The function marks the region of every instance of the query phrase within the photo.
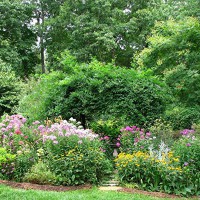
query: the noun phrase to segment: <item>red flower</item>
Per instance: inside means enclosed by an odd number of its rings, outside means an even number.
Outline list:
[[[19,134],[18,135],[22,133],[19,129],[15,131],[15,134]]]

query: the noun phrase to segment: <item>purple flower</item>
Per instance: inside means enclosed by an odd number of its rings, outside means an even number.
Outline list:
[[[136,143],[140,141],[139,140],[138,138],[134,138],[134,142]]]
[[[105,141],[106,140],[109,140],[109,136],[104,136]]]
[[[184,162],[184,166],[188,166],[189,163],[188,162]]]
[[[150,131],[149,133],[148,131],[146,134],[147,137],[150,137],[151,135]]]
[[[39,121],[35,121],[31,124],[36,125],[40,124],[40,122]]]
[[[187,143],[186,146],[191,146],[191,144],[189,143]]]
[[[120,147],[121,145],[118,141],[116,144],[117,147]]]
[[[126,126],[125,130],[128,131],[132,131],[134,129],[128,126]]]
[[[6,128],[2,128],[1,131],[1,132],[5,132],[6,130]]]

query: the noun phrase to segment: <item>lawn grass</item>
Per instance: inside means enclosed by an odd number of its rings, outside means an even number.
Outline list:
[[[167,198],[160,198],[152,197],[140,194],[131,194],[112,191],[101,191],[97,189],[99,188],[94,188],[90,190],[80,190],[63,192],[43,191],[36,190],[32,190],[14,189],[10,187],[4,185],[0,185],[0,200],[157,200],[161,199],[163,200],[167,200]],[[187,199],[185,198],[181,198],[181,200]],[[172,199],[174,200],[178,200],[178,198],[176,199]]]

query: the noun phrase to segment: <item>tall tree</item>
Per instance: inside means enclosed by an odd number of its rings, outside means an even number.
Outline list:
[[[118,65],[125,66],[130,66],[132,55],[137,51],[142,49],[147,45],[146,38],[152,28],[157,20],[166,20],[171,16],[175,16],[178,11],[172,3],[165,2],[161,0],[137,0],[133,1],[115,0],[67,0],[61,7],[58,17],[52,18],[48,24],[49,30],[47,35],[48,47],[47,51],[50,63],[54,62],[54,57],[59,56],[60,52],[66,49],[70,50],[72,54],[76,56],[78,60],[86,62],[90,61],[91,57],[95,57],[99,60],[105,62],[109,62],[114,59]]]
[[[46,43],[48,39],[47,37],[47,33],[49,28],[48,24],[46,27],[45,25],[49,19],[54,18],[58,15],[60,7],[60,5],[65,1],[63,0],[30,0],[29,3],[29,4],[34,6],[34,15],[33,17],[36,22],[35,24],[36,26],[36,30],[38,41],[40,56],[41,73],[45,73],[46,69],[45,64],[45,52],[47,48],[47,44]]]
[[[28,75],[34,71],[34,68],[37,63],[37,58],[34,47],[36,44],[36,36],[33,31],[31,27],[32,14],[33,8],[32,6],[20,0],[2,0],[0,3],[0,59],[5,62],[9,64],[14,71],[19,75],[23,77],[27,77]]]
[[[185,18],[179,21],[171,20],[164,22],[157,23],[156,27],[155,27],[151,37],[148,40],[148,48],[146,48],[141,52],[137,58],[137,62],[141,68],[142,67],[151,68],[157,76],[158,75],[164,79],[171,88],[178,100],[188,106],[195,105],[200,105],[200,50],[200,46],[198,45],[200,42],[200,23],[198,19],[189,17],[190,18]]]

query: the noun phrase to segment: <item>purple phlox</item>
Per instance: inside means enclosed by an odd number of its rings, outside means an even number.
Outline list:
[[[192,128],[191,130],[189,129],[185,129],[180,132],[183,136],[184,136],[195,133],[195,132]]]
[[[188,146],[188,147],[192,145],[189,143],[187,143],[186,146]]]
[[[126,126],[125,131],[133,131],[133,128],[129,127],[131,126]]]
[[[31,124],[36,125],[40,124],[40,121],[36,120],[38,121],[35,121]]]
[[[151,135],[150,131],[149,133],[148,131],[146,134],[147,137],[150,137]]]
[[[109,140],[109,136],[104,136],[104,140]]]
[[[116,147],[120,147],[121,145],[118,141],[116,144]]]

